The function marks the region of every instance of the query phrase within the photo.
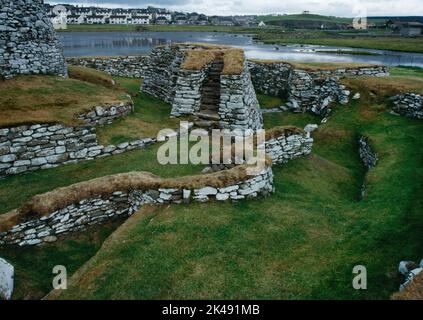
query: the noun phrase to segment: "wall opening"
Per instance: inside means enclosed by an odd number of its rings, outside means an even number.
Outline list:
[[[207,125],[209,127],[214,127],[218,128],[220,118],[218,113],[220,104],[221,96],[221,76],[224,66],[223,55],[219,53],[216,58],[211,64],[209,69],[207,73],[207,76],[203,83],[201,90],[200,110],[195,114],[199,121],[208,122]]]

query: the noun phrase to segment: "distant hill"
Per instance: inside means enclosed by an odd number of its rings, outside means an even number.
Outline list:
[[[417,21],[423,23],[423,16],[386,16],[382,17],[369,17],[370,20],[381,20],[385,21],[390,20],[409,21]]]
[[[297,28],[301,27],[306,28],[320,28],[322,24],[327,28],[332,28],[341,27],[352,23],[353,18],[337,17],[331,16],[327,16],[315,14],[296,14],[292,15],[268,15],[258,16],[257,19],[259,21],[263,21],[269,25],[275,25],[284,26],[290,28]],[[388,20],[413,21],[419,21],[423,23],[423,16],[374,16],[372,17],[368,17],[368,21],[375,23],[382,23]]]
[[[333,23],[348,24],[352,22],[352,18],[343,18],[331,16],[326,16],[314,14],[295,14],[293,15],[281,15],[277,16],[273,15],[258,16],[257,20],[263,21],[268,23],[282,21],[305,21],[326,22]]]

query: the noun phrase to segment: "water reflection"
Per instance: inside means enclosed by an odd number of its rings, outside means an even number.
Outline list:
[[[391,66],[402,65],[423,67],[423,54],[364,49],[358,49],[305,45],[293,45],[285,46],[265,45],[254,41],[250,35],[206,32],[72,32],[59,34],[64,47],[66,56],[106,56],[127,55],[148,54],[155,46],[183,42],[204,42],[216,44],[230,45],[244,49],[248,58],[257,59],[272,59],[307,62],[349,62],[383,64]],[[348,50],[369,52],[374,55],[350,55],[327,52],[329,50]]]

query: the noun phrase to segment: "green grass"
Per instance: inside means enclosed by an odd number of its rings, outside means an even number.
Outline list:
[[[70,68],[70,78],[66,79],[60,77],[48,76],[23,76],[17,77],[11,80],[0,80],[0,127],[7,127],[25,124],[44,123],[52,123],[61,122],[70,125],[75,125],[76,121],[75,115],[87,112],[97,105],[108,105],[123,102],[128,102],[128,98],[123,90],[116,88],[111,88],[111,82],[112,78],[103,73],[85,68],[77,68],[78,73],[74,68]]]
[[[130,220],[86,266],[77,273],[69,290],[63,293],[59,298],[106,299],[387,299],[398,289],[400,281],[396,275],[398,262],[405,259],[417,260],[421,258],[422,239],[423,179],[423,122],[390,115],[386,106],[372,99],[369,91],[364,86],[361,100],[344,107],[336,108],[329,122],[321,126],[315,134],[313,156],[274,168],[276,193],[269,198],[232,204],[227,203],[182,205],[156,209],[148,215]],[[369,186],[369,198],[360,202],[358,196],[365,172],[357,151],[358,135],[368,135],[380,157],[379,165],[365,177]],[[312,116],[285,113],[265,119],[266,127],[285,124],[305,124],[314,120]],[[368,290],[358,291],[352,289],[353,267],[360,264],[366,266],[368,275]]]
[[[257,94],[257,97],[261,108],[264,109],[268,109],[277,108],[285,104],[286,101],[284,99],[277,97],[268,96],[263,94]]]
[[[13,247],[3,248],[0,249],[0,256],[10,262],[15,267],[15,278],[13,299],[17,300],[42,299],[52,288],[52,282],[55,275],[51,272],[56,265],[61,265],[66,266],[67,272],[69,277],[97,252],[104,241],[123,221],[115,220],[104,225],[100,228],[89,228],[86,232],[69,235],[64,239],[52,244],[47,244],[36,248],[32,247],[22,248],[17,249]]]
[[[395,68],[390,68],[390,72],[391,76],[400,77],[405,77],[403,76],[412,77],[423,78],[423,68],[415,67],[397,67]]]
[[[139,92],[142,81],[138,79],[115,78],[116,82],[129,93],[133,96],[134,104],[134,112],[126,117],[122,119],[113,122],[113,124],[98,128],[97,133],[99,141],[104,145],[113,144],[117,144],[142,138],[149,138],[156,137],[158,132],[162,129],[167,128],[175,129],[179,127],[179,123],[181,119],[170,119],[171,106],[164,102],[147,94]]]
[[[278,44],[282,45],[293,44],[336,46],[341,46],[355,48],[362,48],[382,50],[387,50],[403,52],[412,52],[423,53],[423,41],[420,39],[396,37],[376,37],[354,36],[349,37],[347,36],[342,37],[318,36],[314,38],[287,37],[282,33],[277,34],[279,35],[271,34],[261,33],[259,39],[268,44]]]

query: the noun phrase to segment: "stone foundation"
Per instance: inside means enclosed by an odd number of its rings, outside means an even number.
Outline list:
[[[133,190],[129,192],[116,191],[112,195],[105,197],[95,197],[83,200],[59,210],[55,211],[36,219],[18,224],[4,232],[0,232],[0,244],[27,246],[56,241],[58,236],[66,233],[83,230],[88,226],[102,223],[115,217],[131,215],[145,204],[159,205],[176,203],[177,204],[193,202],[223,201],[230,200],[234,201],[268,195],[274,191],[273,182],[273,174],[271,168],[267,167],[261,173],[246,180],[223,187],[205,186],[201,188],[176,189],[164,188],[145,190]]]
[[[352,68],[347,68],[332,70],[301,70],[290,64],[285,62],[270,62],[253,60],[248,62],[254,86],[256,90],[265,94],[285,98],[289,100],[287,107],[296,112],[301,112],[310,111],[321,116],[326,116],[330,111],[330,106],[332,102],[337,102],[344,105],[349,102],[350,92],[343,85],[339,84],[339,78],[347,76],[373,76],[380,77],[389,75],[388,69],[383,66]]]
[[[60,43],[57,38],[51,22],[45,11],[42,0],[0,0],[0,76],[9,79],[17,75],[40,74],[49,74],[63,76],[67,76],[67,68]]]
[[[411,118],[423,119],[423,96],[417,94],[409,93],[401,94],[396,96],[392,98],[394,106],[393,110],[397,113]]]

